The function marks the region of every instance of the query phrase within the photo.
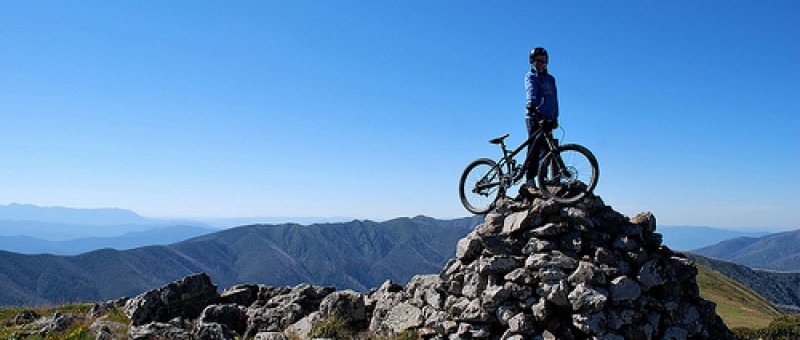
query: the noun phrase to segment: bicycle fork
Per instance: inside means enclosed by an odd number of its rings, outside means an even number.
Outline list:
[[[553,154],[552,164],[550,164],[550,178],[555,181],[560,182],[562,178],[570,179],[574,176],[570,173],[559,152],[557,152],[558,144],[558,139],[545,138],[551,153]]]

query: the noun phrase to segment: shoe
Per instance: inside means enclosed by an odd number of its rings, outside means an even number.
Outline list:
[[[543,196],[542,192],[537,188],[532,186],[528,186],[524,184],[520,187],[520,195],[529,196],[527,197],[536,198],[542,198]]]

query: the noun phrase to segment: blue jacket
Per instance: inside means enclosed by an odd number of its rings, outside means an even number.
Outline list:
[[[554,77],[548,73],[544,74],[540,74],[534,68],[525,75],[525,83],[527,102],[532,104],[544,118],[551,120],[557,120],[559,113],[557,95],[557,91]]]

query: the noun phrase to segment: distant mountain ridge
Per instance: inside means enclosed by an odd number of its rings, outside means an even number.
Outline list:
[[[143,224],[152,223],[152,220],[145,218],[130,210],[115,208],[90,208],[45,207],[27,204],[12,203],[7,205],[0,205],[0,220],[21,221],[35,221],[60,224],[99,225],[110,225]]]
[[[165,245],[214,232],[219,230],[216,229],[185,225],[159,227],[142,231],[130,232],[119,236],[103,237],[90,237],[73,239],[61,241],[52,241],[23,235],[17,236],[0,236],[0,250],[4,250],[22,254],[76,255],[100,249],[109,248],[122,250],[153,245]]]
[[[388,278],[403,284],[416,274],[436,272],[454,255],[457,241],[468,233],[481,221],[481,216],[452,220],[440,220],[419,216],[412,218],[400,218],[384,222],[360,221],[302,226],[297,224],[244,226],[221,231],[165,246],[151,246],[122,251],[105,249],[74,256],[26,255],[0,251],[0,305],[31,305],[103,300],[135,295],[192,273],[206,272],[215,277],[222,288],[238,283],[261,283],[279,286],[309,283],[361,290],[376,287]]]
[[[692,250],[692,252],[709,257],[741,264],[753,268],[777,271],[800,271],[800,230],[796,230],[766,235],[758,238],[748,237],[742,237],[726,240],[714,245]]]
[[[712,245],[722,241],[738,237],[761,237],[770,233],[763,231],[743,231],[703,226],[666,225],[664,226],[659,226],[659,231],[663,236],[664,240],[664,244],[675,250],[684,251],[688,251]]]
[[[700,265],[718,272],[736,281],[758,293],[779,308],[785,312],[796,314],[800,312],[800,273],[782,273],[751,269],[746,266],[730,262],[709,258],[701,255],[690,253],[684,253],[690,258]]]
[[[0,205],[0,249],[28,253],[38,253],[75,254],[105,247],[131,247],[149,245],[142,240],[138,243],[124,241],[138,238],[130,233],[147,232],[154,229],[169,228],[160,230],[166,233],[173,233],[182,228],[189,227],[212,229],[209,225],[200,222],[183,220],[164,220],[143,217],[131,210],[114,208],[105,208],[89,209],[58,207],[45,207],[27,204]],[[201,234],[194,232],[186,232],[186,237],[178,239],[169,234],[163,235],[170,243]],[[105,237],[109,243],[104,245],[98,243]],[[165,244],[161,241],[148,244]],[[80,244],[86,245],[81,249]]]

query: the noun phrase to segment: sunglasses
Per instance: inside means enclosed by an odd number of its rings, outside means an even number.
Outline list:
[[[533,59],[533,62],[538,63],[546,64],[544,63],[546,63],[546,59]]]

